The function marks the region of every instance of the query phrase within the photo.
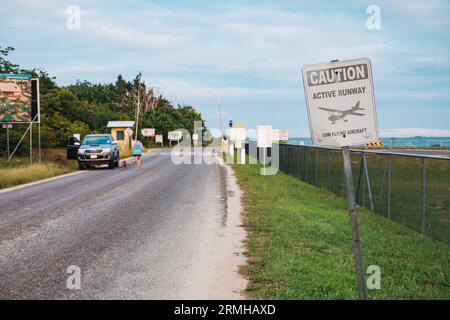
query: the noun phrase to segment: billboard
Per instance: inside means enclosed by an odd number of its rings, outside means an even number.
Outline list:
[[[39,79],[31,79],[31,75],[23,74],[0,74],[0,123],[30,123],[34,119],[35,123],[39,122]]]
[[[141,130],[141,133],[143,137],[154,137],[155,135],[155,128],[145,128]]]

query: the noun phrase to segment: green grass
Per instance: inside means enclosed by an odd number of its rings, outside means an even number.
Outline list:
[[[76,167],[74,163],[68,164],[59,164],[52,162],[42,162],[41,164],[37,163],[33,163],[32,165],[24,164],[13,167],[3,165],[0,169],[0,189],[5,188],[11,187],[22,184],[36,181],[67,173],[76,170]]]
[[[291,146],[281,148],[280,161],[283,171],[315,185],[332,191],[338,195],[345,196],[345,192],[342,177],[342,156],[340,151],[332,151],[329,155],[326,149],[300,148]],[[422,229],[422,190],[421,159],[413,157],[399,156],[391,156],[391,219],[418,231]],[[443,160],[428,158],[426,164],[426,234],[433,238],[450,244],[450,203],[449,199],[450,189],[450,160]],[[387,156],[375,154],[366,154],[375,212],[386,217],[388,216],[388,199]],[[356,191],[360,170],[360,154],[352,153],[353,179]],[[368,191],[365,183],[359,195],[358,203],[369,208]],[[316,179],[315,165],[316,155],[318,156],[317,175]],[[330,156],[330,161],[328,164],[328,156]]]
[[[22,184],[36,181],[71,172],[77,170],[76,161],[70,161],[66,160],[66,149],[42,149],[42,160],[39,165],[37,152],[34,153],[33,165],[29,166],[29,157],[20,157],[14,156],[8,163],[6,158],[0,158],[0,189],[11,187]]]
[[[244,222],[248,233],[247,246],[248,264],[240,270],[250,281],[246,293],[250,298],[265,299],[357,299],[350,228],[346,201],[329,191],[312,186],[280,172],[274,176],[260,176],[258,165],[233,166],[243,192]],[[450,299],[450,250],[447,244],[426,237],[409,228],[362,208],[358,208],[358,217],[361,235],[364,269],[371,265],[378,265],[381,269],[381,290],[368,290],[368,299]]]
[[[120,159],[124,159],[132,156],[132,150],[130,149],[128,150],[126,150],[120,151],[119,155]]]

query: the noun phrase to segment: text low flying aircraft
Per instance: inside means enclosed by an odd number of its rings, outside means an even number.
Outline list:
[[[365,109],[359,107],[360,105],[360,101],[358,101],[355,105],[355,106],[347,110],[338,110],[329,108],[319,107],[317,108],[323,110],[324,110],[330,113],[331,113],[330,117],[327,119],[334,124],[339,120],[344,120],[345,123],[349,120],[344,118],[348,116],[349,115],[359,116],[363,116],[366,114],[355,112],[359,110],[363,110]]]

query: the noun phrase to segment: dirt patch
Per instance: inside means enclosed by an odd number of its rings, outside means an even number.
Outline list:
[[[221,287],[233,294],[226,296],[221,295],[216,298],[245,299],[244,292],[247,286],[247,280],[243,278],[239,271],[241,266],[246,264],[245,249],[244,241],[246,240],[247,236],[246,232],[243,226],[241,199],[241,192],[231,167],[219,161],[221,171],[223,169],[224,185],[222,197],[225,197],[224,203],[225,213],[223,219],[223,224],[226,228],[225,235],[228,240],[224,246],[224,256],[222,268],[219,269],[218,276],[220,276]]]
[[[212,201],[208,198],[210,209],[214,209],[208,217],[213,216],[214,220],[205,221],[203,233],[199,231],[198,236],[203,244],[202,249],[195,258],[194,263],[191,267],[191,275],[184,286],[185,292],[181,297],[189,299],[211,299],[232,300],[245,299],[244,292],[247,286],[247,281],[239,272],[240,267],[246,264],[244,241],[247,237],[246,231],[242,226],[241,209],[241,193],[231,167],[223,163],[221,159],[217,158],[218,165],[215,165],[215,179],[218,179],[216,194],[218,201]]]

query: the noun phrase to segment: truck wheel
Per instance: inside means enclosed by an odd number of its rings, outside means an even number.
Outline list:
[[[118,151],[117,156],[115,163],[115,167],[119,167],[120,156]]]
[[[114,169],[115,167],[115,161],[113,157],[109,162],[108,164],[108,168],[110,169]]]
[[[86,165],[82,163],[78,162],[78,166],[79,170],[85,170],[86,169]]]

